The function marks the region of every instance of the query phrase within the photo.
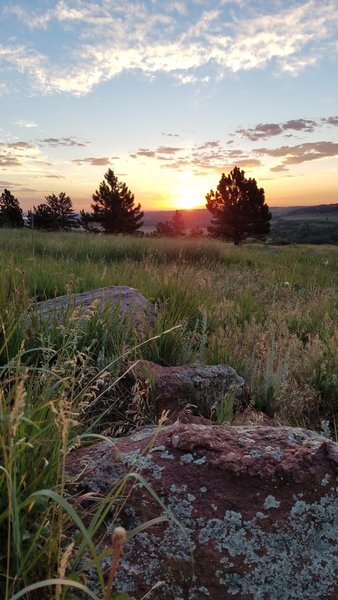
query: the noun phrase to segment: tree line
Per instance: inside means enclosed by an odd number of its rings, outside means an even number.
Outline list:
[[[36,229],[41,229],[65,231],[81,227],[89,231],[101,231],[112,234],[135,234],[142,228],[144,214],[139,203],[135,203],[134,195],[123,182],[119,181],[113,171],[109,169],[99,187],[92,196],[91,212],[80,210],[80,217],[74,211],[71,198],[62,191],[58,196],[52,194],[45,197],[45,201],[27,212],[27,226]],[[236,167],[227,175],[223,174],[215,191],[211,190],[206,196],[206,206],[212,216],[211,224],[208,230],[210,236],[231,240],[237,245],[244,239],[251,236],[263,237],[269,233],[271,214],[265,200],[264,189],[258,187],[255,179],[245,177],[244,171]],[[25,225],[22,211],[19,202],[9,190],[5,189],[0,197],[0,227],[21,227]],[[180,211],[176,211],[171,220],[158,223],[155,230],[158,235],[176,237],[185,235],[184,221]],[[198,227],[190,234],[196,237],[202,237],[203,231]]]

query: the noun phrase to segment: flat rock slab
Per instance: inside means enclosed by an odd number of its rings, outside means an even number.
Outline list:
[[[134,363],[128,362],[127,367],[136,379],[143,385],[150,384],[155,397],[157,417],[164,411],[169,411],[171,417],[176,417],[185,408],[190,405],[194,405],[202,416],[209,417],[212,407],[220,406],[227,394],[231,394],[235,411],[244,408],[249,400],[244,381],[232,367],[223,364],[215,365],[192,364],[188,365],[164,367],[149,361],[141,360]]]
[[[61,296],[45,301],[35,303],[32,307],[41,318],[59,318],[69,311],[76,309],[80,309],[80,315],[84,317],[88,314],[89,310],[110,311],[113,315],[118,311],[119,318],[123,319],[130,315],[137,326],[154,329],[156,319],[155,306],[148,301],[138,290],[127,286],[109,286],[80,293],[72,294]]]
[[[127,541],[117,574],[116,589],[138,600],[156,583],[164,580],[165,584],[150,594],[149,598],[161,600],[316,600],[335,600],[338,596],[338,503],[337,484],[338,444],[309,431],[290,427],[218,426],[179,422],[159,430],[152,427],[144,428],[126,437],[75,450],[69,455],[67,468],[70,477],[82,473],[82,479],[75,487],[76,492],[107,493],[111,485],[126,473],[139,471],[168,509],[168,513],[138,481],[113,527],[119,524],[130,530],[159,515],[167,515],[169,520],[146,529]],[[90,571],[91,585],[95,590],[95,576]]]

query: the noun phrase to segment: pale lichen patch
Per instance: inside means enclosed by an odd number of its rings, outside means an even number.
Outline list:
[[[280,505],[280,501],[279,501],[272,495],[270,495],[266,497],[266,498],[263,505],[264,509],[267,510],[274,508],[278,508]]]

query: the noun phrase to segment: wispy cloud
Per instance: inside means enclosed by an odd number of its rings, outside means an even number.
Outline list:
[[[168,133],[162,132],[161,135],[169,137],[180,137],[179,134],[173,133]]]
[[[71,161],[77,165],[81,165],[88,164],[92,166],[104,166],[108,165],[111,161],[112,160],[107,157],[87,157],[89,158],[75,159]],[[114,159],[118,159],[118,157],[113,157]]]
[[[0,168],[15,167],[19,166],[22,164],[20,160],[17,157],[9,156],[0,152]]]
[[[160,146],[153,150],[152,150],[145,148],[141,148],[133,155],[136,156],[151,158],[160,158],[164,155],[168,156],[174,155],[183,150],[179,147],[164,146]]]
[[[0,142],[0,168],[17,168],[31,160],[39,157],[39,150],[36,146],[29,142],[25,141],[16,141],[12,142]]]
[[[89,142],[80,140],[74,137],[64,137],[58,138],[50,137],[48,138],[40,139],[39,142],[40,145],[55,147],[61,146],[62,147],[66,146],[67,147],[85,147],[89,145]]]
[[[8,149],[23,150],[32,149],[36,148],[31,143],[24,141],[19,141],[17,142],[0,142],[0,147]]]
[[[312,120],[300,118],[300,119],[289,120],[283,123],[260,123],[253,128],[243,129],[243,128],[236,130],[237,134],[252,141],[256,141],[260,139],[265,139],[285,133],[286,131],[307,132],[311,132],[311,133],[323,123],[328,123],[329,119],[323,119],[318,122]],[[334,119],[336,118],[329,118]]]
[[[26,185],[11,181],[4,180],[0,180],[0,190],[3,189],[11,189],[9,190],[13,193],[28,192],[34,193],[38,191],[37,190],[26,186]]]
[[[30,129],[30,128],[34,128],[38,126],[36,122],[31,121],[17,120],[19,121],[14,121],[14,123],[13,124],[17,126]]]
[[[323,117],[322,122],[327,125],[338,126],[338,116],[331,116],[333,117],[324,118]]]
[[[230,170],[236,165],[250,169],[261,165],[260,160],[256,157],[248,156],[245,152],[240,149],[234,149],[233,147],[223,146],[219,140],[210,140],[198,145],[196,144],[189,147],[183,147],[161,146],[153,149],[149,148],[142,148],[130,155],[133,159],[143,158],[156,160],[162,168],[175,170],[179,171],[188,169],[196,175],[205,175],[211,172],[219,173],[225,171]]]
[[[338,156],[338,144],[330,141],[321,141],[317,142],[300,144],[293,146],[284,146],[273,149],[267,148],[260,148],[255,151],[259,155],[266,155],[272,157],[282,157],[283,159],[282,164],[272,168],[271,170],[278,171],[285,170],[286,166],[291,165],[295,165],[310,161],[321,159],[330,158]]]
[[[94,3],[87,0],[60,0],[52,8],[31,10],[22,3],[4,5],[2,12],[3,19],[18,20],[31,31],[30,44],[18,44],[14,38],[8,39],[0,49],[0,58],[19,73],[27,73],[40,91],[47,93],[57,91],[79,95],[88,93],[95,85],[111,79],[128,70],[136,70],[152,77],[159,73],[168,73],[186,84],[223,77],[229,72],[264,68],[272,62],[276,71],[295,75],[334,52],[338,26],[338,6],[336,0],[289,1],[282,3],[258,3],[253,0],[229,3],[222,0],[211,0],[207,3],[192,1],[152,2],[147,4],[130,0],[106,0]],[[57,26],[63,28],[64,40],[58,47],[57,60],[54,54],[39,46],[38,38],[33,36],[35,28],[51,31]]]

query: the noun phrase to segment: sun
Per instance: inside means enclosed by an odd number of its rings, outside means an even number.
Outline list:
[[[196,189],[190,188],[183,188],[180,193],[179,198],[175,202],[176,207],[179,211],[179,209],[193,209],[202,206],[201,198],[199,194]]]
[[[175,184],[171,191],[171,195],[173,200],[172,207],[176,210],[187,210],[197,208],[201,208],[204,206],[203,201],[203,190],[200,189],[200,181],[197,181],[193,172],[189,169],[179,173]]]
[[[180,189],[180,191],[175,200],[175,204],[176,210],[188,210],[194,208],[199,208],[203,207],[203,195],[201,198],[201,193],[197,190],[192,187],[184,187]]]

